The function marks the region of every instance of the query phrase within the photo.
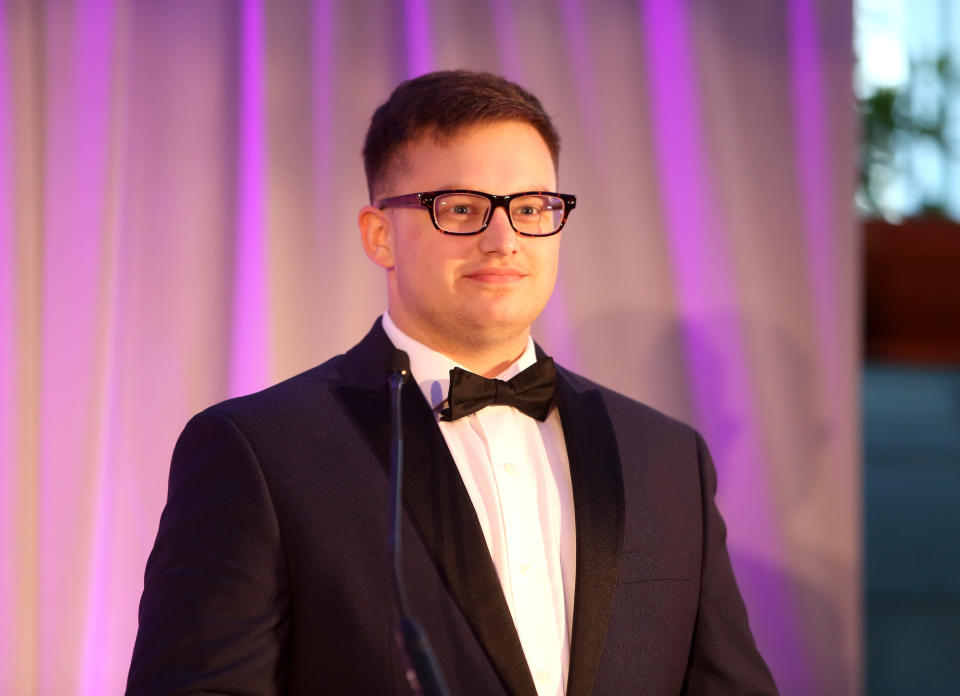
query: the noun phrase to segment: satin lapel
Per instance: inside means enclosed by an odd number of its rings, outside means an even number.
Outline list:
[[[613,427],[599,391],[591,390],[577,392],[564,372],[558,369],[557,400],[569,459],[574,501],[576,530],[576,574],[574,608],[567,696],[585,696],[591,693],[605,644],[605,638],[617,581],[623,540],[624,512],[623,486],[619,455]]]
[[[515,627],[473,506],[431,410],[414,382],[408,381],[403,391],[404,476],[403,485],[404,506],[453,597],[509,692],[520,696],[535,696],[536,692]],[[338,389],[342,400],[370,441],[385,472],[389,471],[389,409],[386,384],[387,366],[393,347],[378,324],[345,359],[345,384]],[[370,379],[370,373],[384,375],[378,379]]]

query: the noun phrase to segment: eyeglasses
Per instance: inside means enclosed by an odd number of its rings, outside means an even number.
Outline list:
[[[530,191],[505,195],[495,195],[473,190],[442,190],[408,194],[379,200],[377,204],[380,209],[388,207],[410,208],[427,207],[430,211],[433,224],[437,230],[447,234],[460,235],[478,234],[488,226],[495,208],[503,207],[507,213],[512,229],[519,234],[529,236],[548,236],[558,233],[563,227],[570,212],[576,205],[576,195],[539,191]]]

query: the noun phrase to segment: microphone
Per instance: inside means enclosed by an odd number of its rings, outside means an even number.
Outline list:
[[[392,565],[392,580],[394,599],[398,612],[398,629],[394,636],[405,666],[405,675],[412,690],[417,696],[449,696],[449,692],[426,635],[409,613],[401,570],[402,547],[400,529],[400,517],[402,505],[403,451],[402,422],[402,386],[410,375],[409,358],[405,352],[396,350],[390,360],[388,378],[390,389],[391,415],[391,448],[390,475],[391,497],[389,533],[389,547]]]

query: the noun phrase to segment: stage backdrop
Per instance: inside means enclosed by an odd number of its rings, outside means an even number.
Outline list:
[[[433,69],[463,67],[501,72],[540,95],[563,135],[561,189],[578,194],[578,206],[565,230],[558,286],[535,335],[561,363],[696,425],[708,439],[719,470],[719,504],[728,524],[730,549],[756,637],[785,695],[855,694],[860,690],[860,478],[857,427],[859,245],[853,219],[855,121],[851,94],[851,8],[849,0],[451,0],[268,2],[264,0],[0,0],[0,692],[7,694],[117,694],[125,683],[145,562],[164,502],[169,457],[179,431],[191,414],[220,399],[260,388],[312,366],[357,341],[385,306],[384,279],[361,251],[354,217],[366,198],[359,151],[369,115],[399,80]]]

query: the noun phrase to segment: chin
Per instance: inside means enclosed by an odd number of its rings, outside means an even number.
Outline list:
[[[494,336],[511,337],[529,328],[536,316],[527,311],[493,311],[472,316],[468,320],[471,325],[475,326],[477,330],[492,337]]]

